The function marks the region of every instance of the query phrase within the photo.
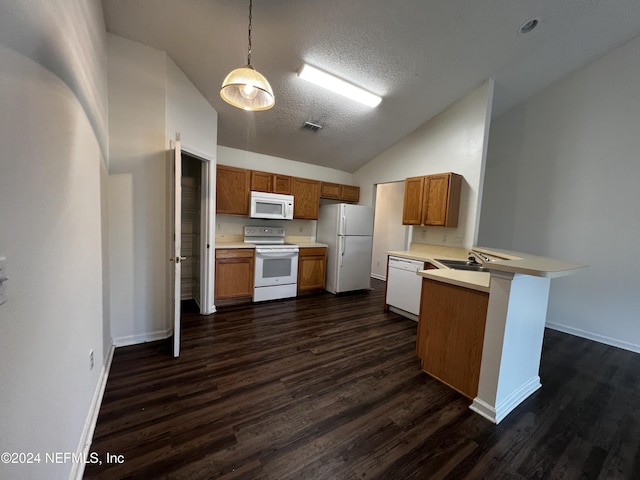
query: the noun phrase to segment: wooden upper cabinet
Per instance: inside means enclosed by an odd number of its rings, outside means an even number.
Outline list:
[[[281,194],[285,194],[289,195],[292,194],[292,188],[293,178],[290,176],[278,174],[273,174],[273,193]]]
[[[341,199],[348,202],[359,202],[360,187],[358,186],[345,185],[341,185]]]
[[[424,193],[425,177],[421,176],[422,177],[413,177],[405,179],[405,185],[403,211],[403,225],[420,225],[422,221],[422,214]]]
[[[426,177],[425,186],[423,213],[422,224],[432,226],[456,227],[458,223],[461,185],[462,176],[452,173],[433,175]]]
[[[294,197],[294,218],[300,219],[318,220],[321,185],[320,181],[313,180],[294,177],[292,190]]]
[[[454,173],[443,173],[443,174],[406,178],[405,183],[405,189],[403,211],[403,225],[420,225],[456,227],[458,222],[462,176]]]
[[[290,176],[258,171],[251,171],[251,182],[250,191],[257,191],[282,194],[291,194],[292,190],[292,177]]]
[[[331,199],[348,202],[358,202],[359,200],[360,187],[356,186],[339,184],[326,182],[322,182],[321,187],[321,198]]]
[[[216,213],[223,214],[249,215],[250,170],[222,165],[217,165],[216,170]]]
[[[270,192],[272,191],[272,182],[273,174],[266,172],[255,171],[251,171],[250,189],[251,191]]]
[[[321,197],[331,199],[337,199],[336,200],[340,198],[340,185],[334,183],[322,182],[321,187]]]

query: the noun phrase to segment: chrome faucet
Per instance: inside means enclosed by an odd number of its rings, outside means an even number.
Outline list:
[[[478,262],[479,264],[478,259],[480,259],[482,264],[483,263],[490,262],[491,260],[490,258],[483,254],[482,253],[471,250],[468,255],[469,255],[468,260],[472,263],[477,264]]]

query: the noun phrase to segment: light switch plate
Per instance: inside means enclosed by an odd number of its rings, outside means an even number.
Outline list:
[[[6,289],[8,278],[6,272],[6,257],[0,257],[0,305],[4,304],[7,300],[6,293]]]

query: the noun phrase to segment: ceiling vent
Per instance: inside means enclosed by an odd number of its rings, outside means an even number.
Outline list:
[[[320,131],[323,127],[323,126],[306,121],[302,127],[302,130],[307,131],[311,133],[316,133]]]

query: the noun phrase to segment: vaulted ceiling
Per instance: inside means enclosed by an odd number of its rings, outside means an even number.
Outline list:
[[[489,78],[495,79],[494,117],[550,84],[640,34],[640,2],[636,0],[386,0],[257,0],[253,1],[252,65],[269,80],[276,96],[276,107],[264,112],[246,112],[228,105],[219,96],[220,85],[229,71],[247,64],[249,0],[102,0],[107,31],[167,52],[219,114],[218,144],[231,147],[353,172]],[[304,61],[359,85],[383,97],[382,103],[372,110],[299,79],[296,73]],[[539,19],[538,27],[526,35],[517,33],[520,26],[533,18]],[[306,120],[324,126],[317,134],[300,129]]]

